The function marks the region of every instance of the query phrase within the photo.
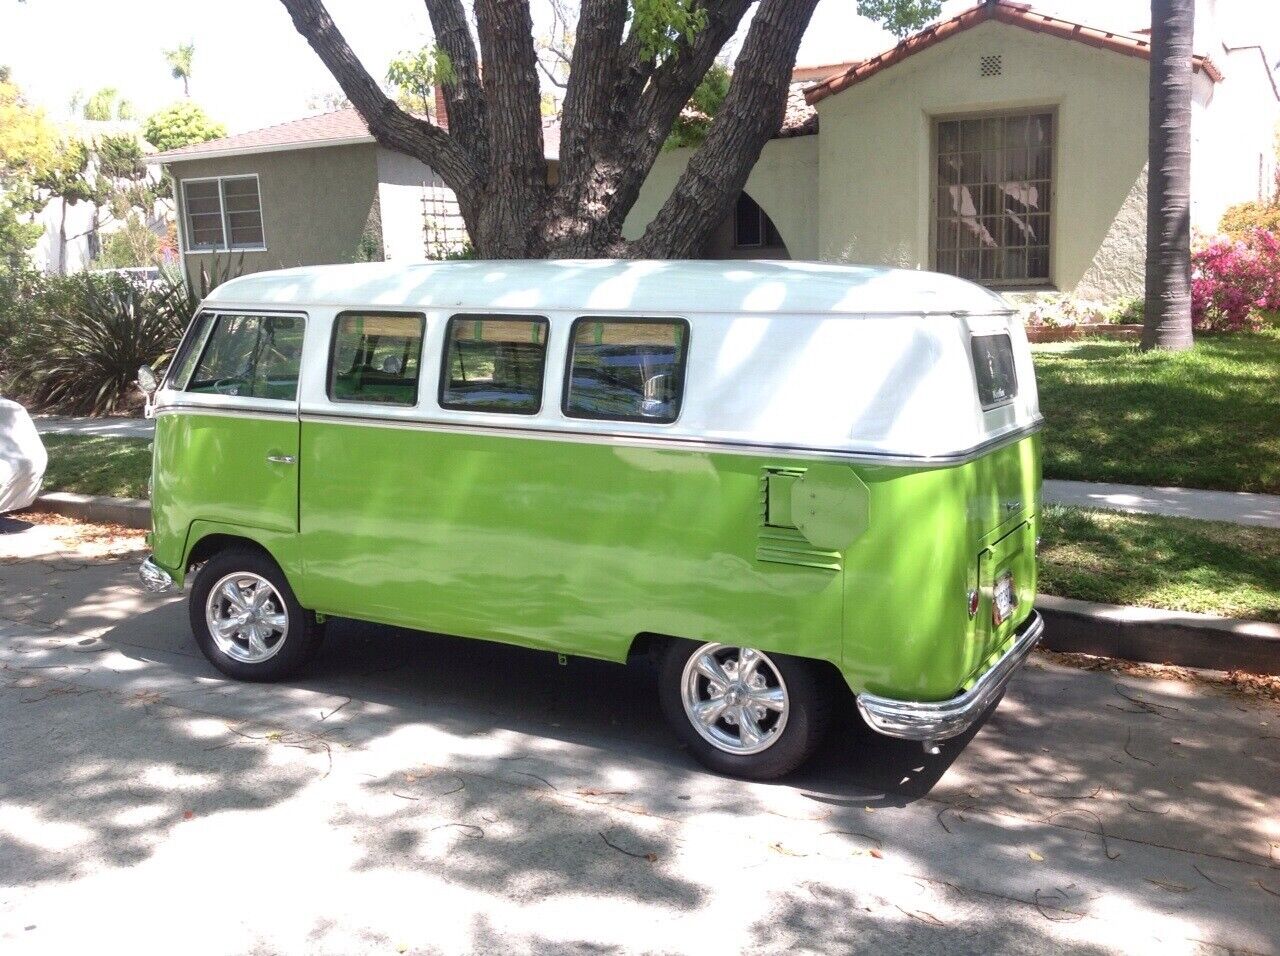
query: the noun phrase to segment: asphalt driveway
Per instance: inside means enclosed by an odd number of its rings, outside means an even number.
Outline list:
[[[1280,951],[1280,706],[1200,684],[1070,670],[1039,659],[1017,676],[1005,700],[979,732],[934,756],[863,732],[852,713],[803,775],[771,786],[711,776],[679,749],[660,721],[650,672],[377,627],[335,621],[323,652],[306,678],[275,686],[235,684],[220,677],[195,651],[180,598],[145,596],[133,586],[141,540],[0,519],[0,949],[7,954],[129,950],[136,953],[894,952],[898,953]]]

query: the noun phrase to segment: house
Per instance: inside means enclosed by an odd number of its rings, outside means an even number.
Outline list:
[[[1006,291],[1056,290],[1106,300],[1142,294],[1144,264],[1150,46],[1147,37],[1071,22],[1007,0],[987,0],[867,60],[796,69],[783,128],[764,148],[731,214],[718,226],[702,254],[711,258],[794,258],[886,264],[954,273]],[[246,270],[377,257],[409,262],[458,249],[464,237],[452,195],[428,167],[378,146],[354,111],[341,111],[158,155],[179,185],[181,247],[191,268],[213,253],[241,250]],[[1247,25],[1248,0],[1200,0],[1194,73],[1193,148],[1193,227],[1211,234],[1227,206],[1268,193],[1276,168],[1273,139],[1280,114],[1280,93],[1263,49],[1227,28],[1231,14]],[[692,153],[682,149],[662,153],[624,227],[626,237],[636,238],[665,201]],[[556,130],[547,128],[548,154],[555,159]]]

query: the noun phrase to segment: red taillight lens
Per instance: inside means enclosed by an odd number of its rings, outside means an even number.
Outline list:
[[[968,597],[968,614],[970,619],[975,617],[979,607],[980,594],[977,589],[969,590]]]

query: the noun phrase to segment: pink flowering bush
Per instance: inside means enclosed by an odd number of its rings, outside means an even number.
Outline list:
[[[1195,330],[1212,332],[1254,330],[1261,326],[1260,310],[1280,310],[1280,237],[1268,230],[1255,229],[1242,239],[1217,236],[1192,254],[1192,313]]]

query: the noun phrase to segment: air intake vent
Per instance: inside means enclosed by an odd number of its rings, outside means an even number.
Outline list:
[[[1002,76],[1002,55],[998,54],[980,56],[980,75],[984,77]]]

